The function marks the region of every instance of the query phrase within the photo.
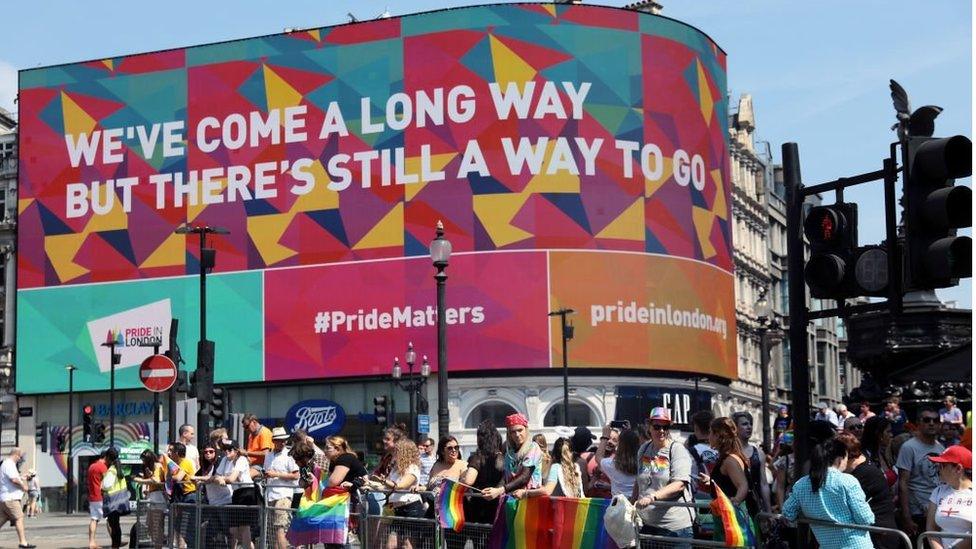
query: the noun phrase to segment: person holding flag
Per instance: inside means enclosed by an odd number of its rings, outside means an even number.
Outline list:
[[[527,417],[520,413],[515,413],[506,417],[506,423],[508,439],[504,456],[505,466],[504,484],[499,487],[483,488],[482,494],[489,499],[495,499],[506,494],[511,494],[517,498],[524,496],[525,491],[542,487],[542,449],[529,437]]]

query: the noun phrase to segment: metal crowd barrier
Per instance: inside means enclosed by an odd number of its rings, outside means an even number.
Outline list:
[[[643,534],[638,532],[638,548],[643,549],[662,549],[692,547],[757,547],[755,546],[731,546],[722,541],[718,541],[706,539],[686,538],[681,538],[652,534]],[[708,502],[698,501],[655,501],[651,507],[677,507],[691,509],[710,509]]]
[[[972,540],[972,533],[952,533],[940,531],[927,531],[919,534],[915,547],[918,549],[924,549],[926,546],[925,541],[932,538],[948,538],[962,540]]]
[[[785,521],[790,524],[806,524],[819,527],[839,529],[849,529],[865,531],[870,533],[881,534],[898,538],[900,543],[904,545],[907,549],[913,549],[913,545],[908,535],[898,529],[858,524],[832,522],[800,516],[796,521],[792,521],[780,514],[764,513],[760,513],[760,519]],[[801,540],[794,540],[799,544]]]
[[[190,549],[214,549],[231,547],[234,542],[245,544],[251,540],[258,549],[276,549],[289,547],[285,537],[295,510],[290,508],[273,508],[262,503],[253,506],[235,505],[212,505],[195,502],[156,504],[143,501],[136,506],[136,534],[139,547],[186,547]],[[490,524],[466,523],[461,532],[441,529],[437,518],[415,518],[394,516],[387,507],[378,514],[368,512],[370,490],[361,492],[358,505],[350,510],[349,536],[345,547],[373,548],[378,547],[404,547],[406,539],[414,549],[477,549],[486,547],[492,528]],[[793,522],[778,514],[760,513],[758,520],[808,524],[816,527],[850,529],[898,537],[903,546],[912,549],[914,545],[906,534],[896,529],[854,524],[836,523],[802,517]],[[645,549],[692,547],[730,547],[723,542],[706,539],[678,538],[661,535],[642,534],[637,532],[638,548]],[[917,546],[922,549],[925,540],[937,537],[971,539],[971,534],[953,534],[941,532],[925,532],[919,536]],[[708,502],[678,502],[654,502],[654,507],[709,508]],[[394,492],[424,494],[431,492],[374,491],[387,497]],[[800,540],[789,540],[791,546],[801,546]],[[473,492],[469,497],[482,497]],[[760,539],[756,547],[763,546]]]

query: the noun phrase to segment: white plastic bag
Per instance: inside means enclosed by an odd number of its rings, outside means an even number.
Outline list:
[[[620,548],[637,546],[637,532],[640,527],[640,519],[635,508],[624,495],[619,494],[613,498],[604,515],[605,530]]]
[[[106,491],[111,490],[115,484],[117,480],[117,474],[114,466],[109,468],[103,476],[103,479],[101,485],[101,490]]]

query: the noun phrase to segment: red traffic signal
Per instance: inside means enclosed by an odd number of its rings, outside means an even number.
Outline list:
[[[804,275],[812,297],[830,299],[841,299],[853,295],[851,281],[857,245],[857,206],[852,203],[838,203],[833,205],[812,207],[804,220],[804,233],[810,244],[810,257],[805,266]]]
[[[83,413],[86,415],[92,415],[94,410],[92,405],[85,405],[83,408]]]
[[[847,227],[847,220],[843,212],[832,206],[819,206],[811,209],[804,224],[805,233],[811,244],[826,244],[836,241]]]

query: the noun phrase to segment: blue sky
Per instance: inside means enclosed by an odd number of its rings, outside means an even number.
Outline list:
[[[813,184],[880,168],[894,134],[888,129],[894,121],[887,80],[894,77],[908,90],[914,106],[933,104],[946,108],[937,124],[938,135],[972,134],[972,5],[966,0],[888,1],[872,0],[807,2],[767,0],[732,2],[725,0],[658,0],[664,4],[664,15],[690,23],[710,35],[728,54],[728,85],[734,103],[742,92],[753,94],[758,138],[771,143],[777,161],[782,142],[793,141],[799,143],[804,182]],[[349,11],[361,19],[373,18],[388,10],[395,15],[485,2],[416,0],[292,1],[274,3],[249,0],[170,0],[166,2],[129,4],[115,1],[41,2],[8,2],[3,9],[8,24],[0,36],[0,106],[15,111],[16,70],[280,32],[287,27],[315,27],[347,22]],[[847,199],[859,202],[861,244],[877,243],[883,238],[882,193],[879,184],[847,193]],[[940,292],[941,298],[971,308],[972,286],[968,280],[958,287]]]

